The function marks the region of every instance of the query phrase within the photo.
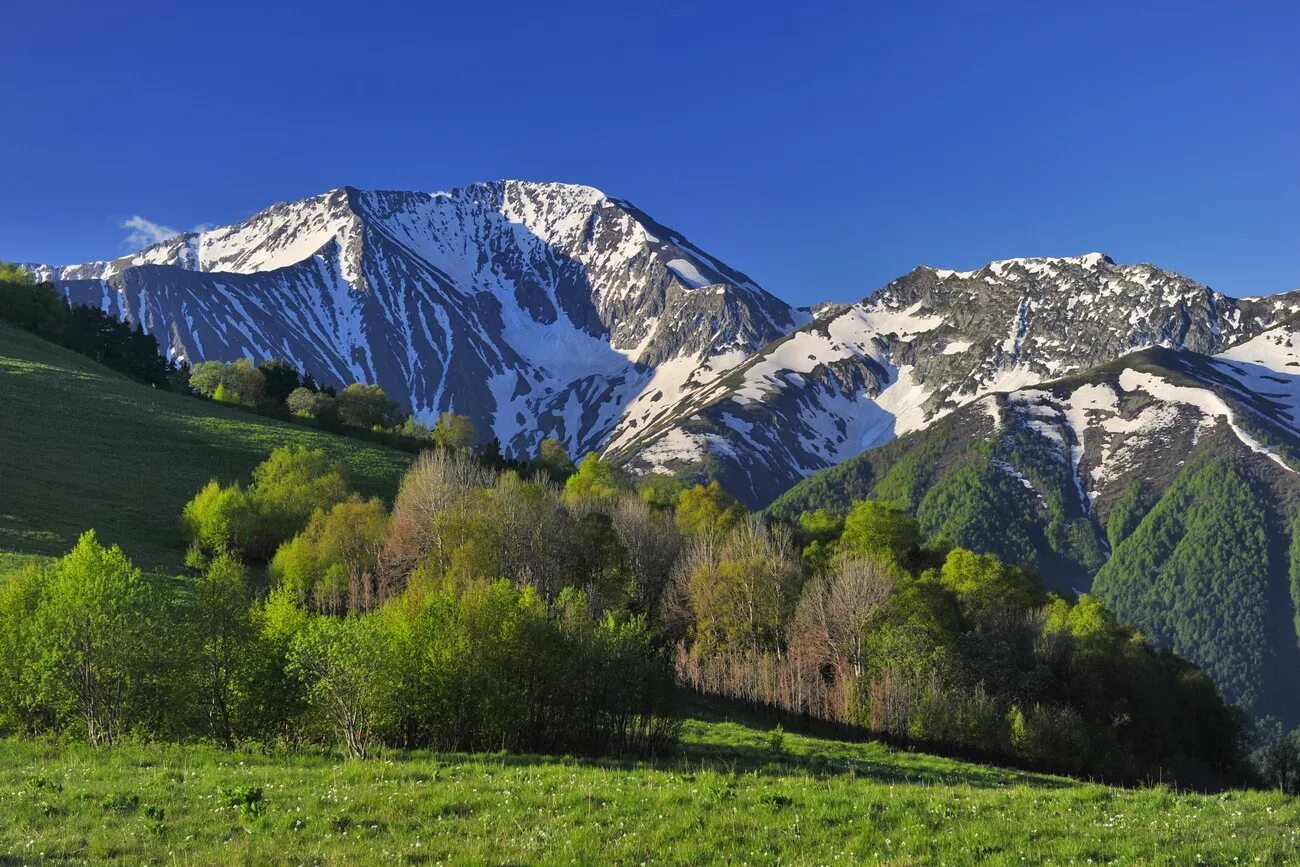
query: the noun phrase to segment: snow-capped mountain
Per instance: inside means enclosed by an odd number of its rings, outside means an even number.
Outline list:
[[[1240,352],[1251,357],[1256,384],[1264,382],[1283,358],[1261,334],[1300,306],[1300,292],[1260,299],[1233,299],[1185,277],[1147,265],[1120,265],[1097,253],[1073,258],[1005,260],[966,273],[919,267],[856,304],[822,309],[816,321],[769,345],[730,374],[689,395],[673,418],[612,445],[632,465],[650,469],[690,466],[709,454],[710,466],[729,488],[751,503],[765,503],[806,476],[908,432],[922,429],[983,395],[1012,390],[1094,367],[1150,346],[1165,346],[1201,353]]]
[[[638,471],[683,471],[713,475],[749,505],[763,505],[801,479],[911,430],[919,430],[985,394],[1018,388],[1093,367],[1150,345],[1259,355],[1266,360],[1237,359],[1266,379],[1277,359],[1255,340],[1300,304],[1300,294],[1239,301],[1152,265],[1118,265],[1099,253],[1075,258],[1005,260],[966,273],[919,267],[855,304],[793,308],[630,204],[584,186],[502,180],[439,193],[365,192],[349,188],[270,208],[243,223],[174,238],[122,259],[66,267],[28,266],[77,302],[94,304],[145,326],[172,357],[190,360],[285,357],[324,383],[376,382],[424,420],[447,408],[467,414],[509,454],[531,455],[543,437],[558,437],[573,454],[598,449]]]
[[[365,192],[347,187],[294,203],[275,205],[241,224],[183,235],[114,261],[66,267],[29,266],[39,277],[56,281],[72,301],[98,305],[155,333],[169,356],[189,360],[285,357],[326,384],[376,383],[425,420],[448,408],[468,415],[510,453],[532,455],[542,437],[558,437],[575,453],[600,448],[611,436],[654,420],[674,401],[810,318],[633,207],[585,186],[502,181],[439,193]]]

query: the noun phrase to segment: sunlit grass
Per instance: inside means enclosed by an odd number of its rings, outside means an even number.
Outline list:
[[[1272,793],[1178,794],[1161,789],[1125,790],[902,752],[874,743],[853,743],[788,733],[778,754],[761,725],[715,718],[688,720],[679,755],[644,761],[392,752],[372,762],[344,761],[325,754],[226,752],[211,746],[130,745],[110,751],[16,740],[0,741],[0,849],[14,864],[43,859],[90,863],[115,859],[130,863],[701,863],[727,861],[735,863],[1285,863],[1299,857],[1300,810],[1292,800]]]

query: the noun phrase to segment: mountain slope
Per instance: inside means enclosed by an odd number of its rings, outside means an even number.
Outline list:
[[[276,445],[297,445],[322,449],[343,464],[353,487],[369,496],[392,497],[411,455],[142,386],[82,356],[0,322],[0,484],[0,549],[49,554],[65,553],[84,529],[95,528],[103,541],[119,543],[141,565],[175,568],[185,556],[179,520],[181,507],[212,477],[228,482],[245,479]]]
[[[1297,642],[1295,594],[1300,577],[1288,554],[1295,542],[1292,517],[1300,511],[1300,442],[1294,374],[1260,371],[1259,360],[1285,368],[1300,335],[1284,325],[1216,357],[1155,347],[1065,379],[980,398],[929,427],[859,456],[796,486],[773,503],[768,513],[789,519],[813,507],[843,511],[853,499],[871,497],[895,501],[917,514],[925,533],[1031,566],[1059,593],[1092,589],[1110,602],[1116,614],[1211,673],[1229,698],[1251,708],[1300,720],[1300,646]]]

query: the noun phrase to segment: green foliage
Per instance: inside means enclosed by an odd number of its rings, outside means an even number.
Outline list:
[[[553,438],[544,438],[539,445],[539,451],[534,463],[537,468],[546,474],[555,482],[563,484],[576,469],[562,442]]]
[[[823,509],[802,512],[798,518],[797,536],[803,562],[806,568],[815,573],[824,571],[829,568],[835,556],[838,546],[838,541],[844,529],[844,519]]]
[[[687,481],[679,476],[662,473],[650,473],[643,476],[637,484],[637,490],[642,500],[653,508],[663,511],[674,509],[682,492],[688,487]]]
[[[365,759],[372,751],[378,739],[378,731],[391,704],[387,666],[388,638],[374,615],[355,615],[342,618],[323,616],[312,617],[294,636],[289,653],[289,670],[307,682],[309,699],[334,724],[349,755]]]
[[[326,510],[347,500],[350,494],[340,466],[330,460],[323,451],[291,447],[273,449],[269,457],[254,469],[252,485],[245,491],[236,483],[225,488],[213,479],[183,508],[182,519],[188,537],[203,550],[212,553],[229,551],[258,560],[266,560],[273,554],[277,546],[300,531],[317,510]]]
[[[254,619],[253,596],[242,564],[230,554],[221,554],[214,558],[194,584],[192,607],[185,620],[192,631],[190,637],[193,654],[193,683],[197,693],[195,702],[209,736],[229,746],[234,744],[245,717],[244,708],[249,690],[250,671],[255,664],[257,629]]]
[[[257,532],[258,514],[250,496],[237,484],[225,487],[213,479],[182,509],[182,520],[188,537],[202,549],[210,552],[243,551],[251,546]]]
[[[973,457],[967,463],[944,476],[926,493],[917,510],[917,517],[922,531],[928,536],[973,550],[993,554],[1004,560],[1035,568],[1038,562],[1038,555],[1028,531],[1022,522],[1008,519],[1013,516],[1033,513],[1034,505],[1027,501],[1028,492],[1019,481],[1000,471],[989,461]]]
[[[326,393],[313,391],[303,387],[297,387],[285,397],[285,404],[288,411],[298,416],[331,421],[335,420],[337,415],[337,404],[335,398]]]
[[[678,528],[685,536],[712,534],[720,538],[726,535],[746,517],[747,509],[723,490],[719,482],[715,480],[706,485],[697,484],[682,491],[679,496],[676,509],[676,520]]]
[[[36,617],[49,570],[41,564],[32,562],[6,568],[0,565],[0,730],[27,732],[36,731],[49,721],[41,719],[38,672],[34,665],[38,637]]]
[[[1133,532],[1121,543],[1096,579],[1093,592],[1103,596],[1122,620],[1136,624],[1160,643],[1203,667],[1230,700],[1249,707],[1258,699],[1267,651],[1265,624],[1270,566],[1267,514],[1240,460],[1232,457],[1212,458],[1184,471]]]
[[[248,490],[262,522],[261,529],[270,540],[265,549],[267,557],[275,545],[289,538],[304,527],[311,515],[318,509],[327,509],[349,498],[349,490],[341,466],[322,450],[297,447],[281,447],[272,451],[268,458],[253,470],[253,483]]]
[[[317,609],[339,613],[346,610],[362,610],[370,608],[379,591],[379,554],[387,537],[388,518],[381,501],[352,499],[334,505],[327,511],[319,507],[313,514],[304,530],[278,549],[270,563],[269,572],[276,586],[286,589],[301,601],[310,600]]]
[[[1264,783],[1287,795],[1300,794],[1300,728],[1287,731],[1276,718],[1268,717],[1259,722],[1256,736],[1257,746],[1252,758]]]
[[[625,474],[611,463],[602,460],[592,451],[586,455],[579,465],[577,471],[570,476],[565,484],[565,498],[567,502],[576,503],[585,499],[612,499],[624,492],[631,490],[631,485]]]
[[[440,414],[432,431],[433,440],[440,446],[450,449],[471,449],[479,444],[479,435],[471,419],[467,416],[450,411],[446,411]]]
[[[697,542],[695,554],[681,574],[681,594],[688,602],[693,622],[696,643],[707,652],[774,650],[778,648],[784,628],[795,607],[801,577],[790,534],[781,528],[769,528],[754,516],[739,524],[720,544],[715,544],[714,537],[706,535]]]
[[[870,500],[861,500],[854,503],[844,521],[842,534],[838,543],[839,556],[878,557],[903,566],[909,566],[915,563],[922,541],[917,522],[904,511],[888,504]]]
[[[140,627],[154,619],[152,588],[116,545],[108,549],[99,544],[93,531],[85,532],[74,549],[52,567],[35,614],[34,653],[30,663],[41,698],[59,714],[79,720],[91,745],[109,745],[120,739],[141,712],[144,689],[149,675],[149,630]]]
[[[262,374],[265,387],[265,394],[266,398],[277,403],[285,403],[289,395],[301,386],[301,377],[299,371],[289,362],[281,358],[274,358],[261,362],[256,369]]]
[[[975,553],[961,548],[954,548],[947,555],[938,573],[939,583],[955,594],[962,607],[967,609],[1001,607],[1028,609],[1046,601],[1038,582],[1020,568],[1004,563],[992,555]]]
[[[70,306],[54,286],[47,283],[36,283],[29,273],[15,266],[0,262],[0,319],[75,351],[141,382],[160,388],[167,388],[177,368],[160,356],[157,340],[138,325],[121,322],[96,307]]]
[[[399,424],[401,420],[400,406],[392,400],[380,386],[352,383],[337,395],[337,408],[339,416],[344,424],[363,429],[386,428]]]
[[[263,371],[253,365],[250,360],[243,358],[231,363],[212,361],[199,362],[190,369],[188,382],[191,389],[196,393],[219,402],[254,406],[267,394],[267,380]]]
[[[1154,499],[1141,480],[1134,480],[1112,506],[1106,520],[1106,535],[1112,551],[1116,549],[1131,535],[1154,504]]]

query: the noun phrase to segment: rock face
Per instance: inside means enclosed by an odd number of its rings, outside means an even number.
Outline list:
[[[1251,340],[1300,306],[1300,294],[1239,301],[1151,265],[1118,265],[1098,253],[1075,258],[1005,260],[968,273],[920,267],[855,304],[795,309],[631,205],[584,186],[502,180],[440,193],[366,192],[347,187],[297,202],[276,205],[237,225],[179,236],[122,259],[66,267],[28,266],[77,302],[97,305],[148,329],[172,357],[190,360],[284,357],[328,385],[375,381],[423,420],[449,408],[468,415],[509,454],[531,456],[544,436],[559,438],[573,455],[596,449],[639,471],[711,474],[751,506],[764,505],[797,481],[907,432],[919,430],[987,393],[1006,391],[1083,370],[1151,345],[1217,353]]]

